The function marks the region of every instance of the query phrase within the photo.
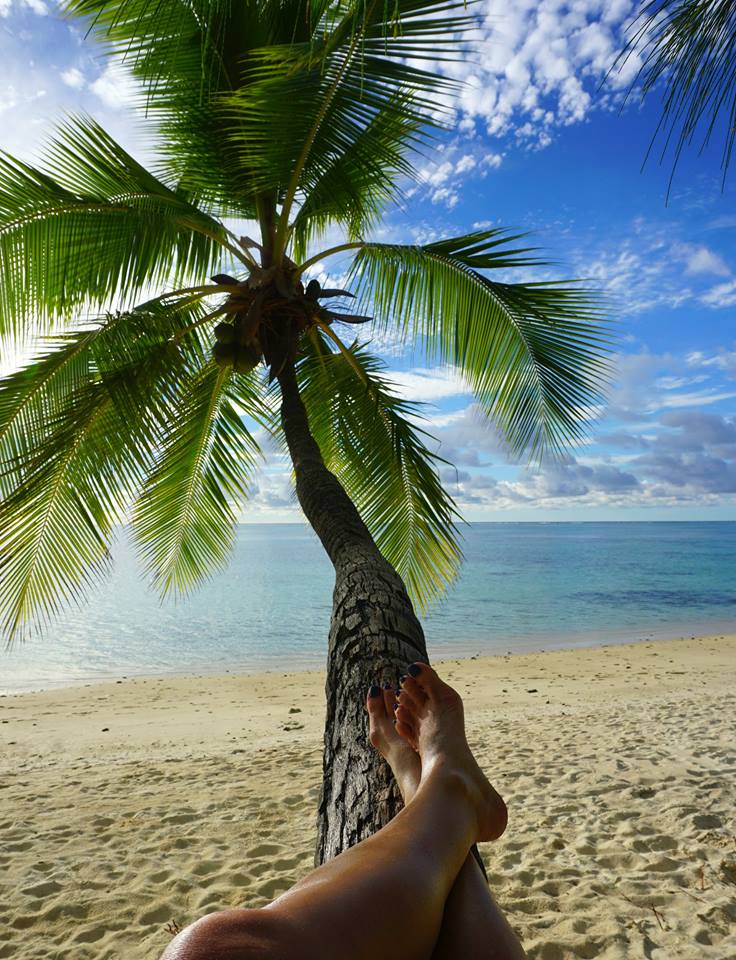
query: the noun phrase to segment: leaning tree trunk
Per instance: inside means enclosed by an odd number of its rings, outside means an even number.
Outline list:
[[[318,837],[315,862],[320,864],[375,832],[397,813],[401,800],[388,767],[368,742],[365,708],[366,691],[371,683],[396,683],[411,661],[427,659],[424,635],[401,578],[379,551],[360,515],[336,477],[326,468],[316,441],[312,437],[293,368],[289,365],[279,376],[282,393],[282,424],[295,471],[297,496],[304,512],[332,561],[336,575],[330,632],[326,688],[327,707],[323,764],[323,782],[318,814]]]

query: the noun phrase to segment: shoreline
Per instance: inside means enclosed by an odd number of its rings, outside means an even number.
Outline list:
[[[170,938],[171,924],[182,926],[212,909],[264,905],[312,869],[324,716],[324,671],[118,680],[0,698],[0,829],[0,922],[4,931],[0,955],[21,960],[73,955],[76,960],[158,959]],[[530,960],[582,956],[607,960],[647,955],[656,960],[736,957],[736,812],[732,787],[736,766],[733,730],[736,701],[736,635],[720,635],[500,656],[442,660],[439,671],[465,698],[469,744],[509,804],[510,828],[501,840],[481,848],[495,896],[522,938]]]
[[[18,701],[73,701],[76,695],[87,698],[115,687],[129,688],[150,684],[164,684],[162,690],[171,693],[180,689],[192,689],[198,685],[218,687],[222,684],[244,687],[244,692],[253,692],[262,686],[270,691],[285,681],[288,688],[300,683],[312,688],[317,682],[321,693],[326,677],[325,668],[289,669],[285,667],[259,671],[228,669],[209,672],[114,675],[103,678],[92,678],[82,681],[61,681],[57,686],[13,692],[0,692],[0,718],[4,709]],[[498,665],[512,665],[511,673],[522,673],[524,666],[555,665],[559,660],[563,665],[580,664],[577,680],[583,681],[585,661],[610,654],[626,657],[626,652],[655,649],[654,655],[676,654],[678,649],[690,651],[694,645],[711,644],[715,650],[722,644],[724,656],[728,650],[734,653],[734,674],[736,678],[736,632],[730,633],[707,633],[662,638],[648,637],[627,641],[602,642],[594,644],[488,654],[478,653],[459,656],[438,655],[432,658],[432,664],[441,671],[449,669],[492,671]],[[641,659],[637,653],[631,652],[630,657]],[[512,703],[507,698],[500,703]]]
[[[628,646],[642,643],[676,641],[706,637],[723,637],[736,636],[736,621],[729,619],[686,624],[680,623],[627,630],[616,629],[604,634],[588,631],[577,634],[562,633],[524,639],[522,647],[503,651],[487,652],[479,651],[474,643],[429,642],[432,663],[462,660],[539,655],[548,653],[595,649],[611,646]],[[44,678],[41,682],[29,680],[28,685],[5,687],[2,681],[2,657],[7,654],[4,650],[0,654],[0,698],[22,696],[28,694],[136,680],[212,679],[228,676],[267,676],[278,674],[324,673],[324,667],[302,661],[282,661],[259,669],[246,664],[234,663],[229,667],[218,666],[210,671],[198,668],[182,671],[113,671],[109,673],[61,679]],[[520,642],[517,638],[509,644]]]

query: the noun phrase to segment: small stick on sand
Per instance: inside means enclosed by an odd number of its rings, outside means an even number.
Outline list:
[[[665,928],[663,921],[664,921],[664,915],[659,912],[654,904],[651,904],[651,908],[657,921],[659,925],[660,929],[664,930]]]

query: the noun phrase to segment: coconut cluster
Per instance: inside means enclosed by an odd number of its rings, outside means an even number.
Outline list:
[[[232,290],[223,310],[233,319],[218,323],[214,330],[216,341],[213,347],[213,357],[220,367],[232,366],[238,373],[247,373],[254,369],[261,359],[270,367],[270,378],[277,376],[287,363],[295,360],[297,343],[302,332],[314,324],[329,324],[336,320],[348,323],[363,323],[371,318],[333,313],[318,303],[322,298],[353,297],[348,291],[322,288],[317,279],[312,279],[305,287],[295,274],[268,268],[252,268],[248,278],[242,282],[222,273],[212,278],[214,282]]]
[[[245,281],[239,281],[227,275],[221,274],[211,278],[217,283],[232,289],[224,308],[233,319],[218,323],[214,330],[216,341],[213,347],[213,357],[220,367],[232,366],[238,373],[248,373],[263,359],[271,368],[272,377],[278,373],[284,364],[290,343],[295,343],[295,334],[309,322],[303,309],[299,309],[299,302],[304,296],[304,286],[299,282],[293,283],[273,269],[253,268]],[[301,322],[295,325],[295,315]]]
[[[262,357],[262,350],[257,336],[253,336],[248,339],[244,323],[233,323],[221,322],[214,329],[216,341],[213,347],[213,357],[220,367],[232,365],[235,371],[241,373],[247,373],[254,369]]]

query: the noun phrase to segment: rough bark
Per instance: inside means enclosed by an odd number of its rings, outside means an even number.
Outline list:
[[[305,514],[333,563],[336,574],[329,642],[326,690],[327,707],[323,764],[323,783],[318,812],[318,838],[315,863],[322,863],[376,831],[396,814],[401,801],[387,767],[368,742],[364,703],[368,686],[373,682],[395,684],[410,662],[427,659],[424,635],[401,578],[381,554],[357,510],[335,476],[326,467],[309,429],[307,414],[300,397],[293,367],[288,367],[279,376],[282,393],[281,419],[295,471],[297,496]]]

